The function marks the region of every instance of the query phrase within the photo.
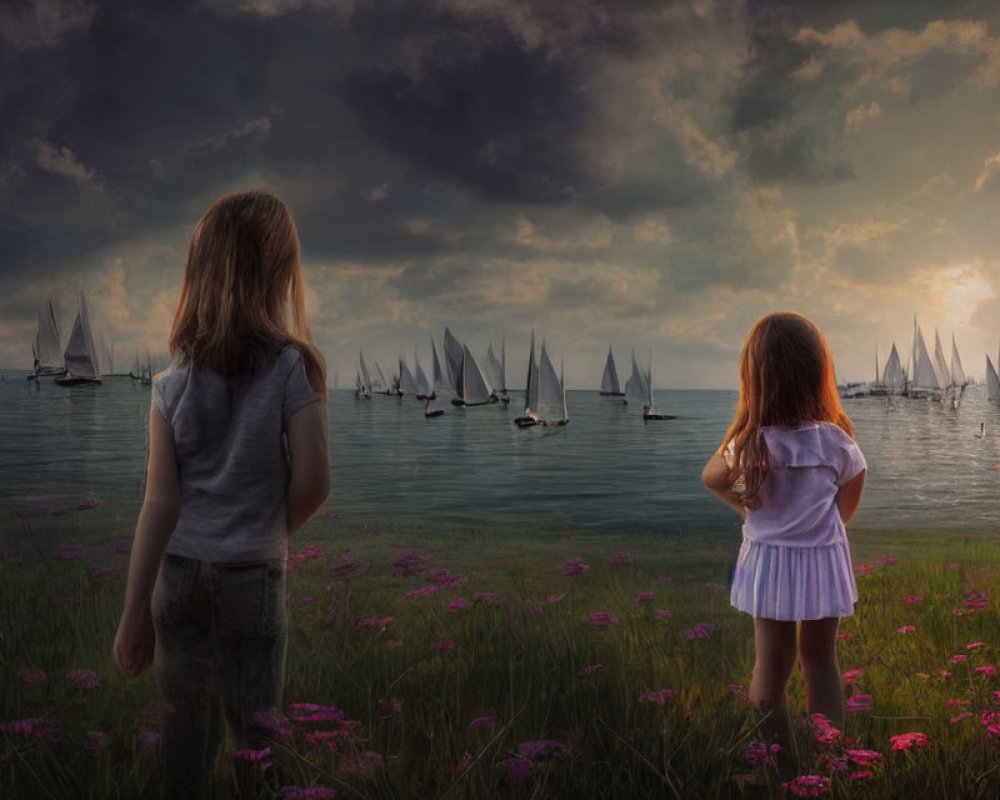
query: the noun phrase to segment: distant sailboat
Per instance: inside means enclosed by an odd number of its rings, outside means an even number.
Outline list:
[[[987,394],[988,400],[992,402],[1000,403],[1000,377],[988,354],[986,356],[986,372]]]
[[[626,382],[624,395],[625,394],[626,402],[647,403],[650,391],[646,377],[636,362],[634,351],[633,350],[631,359],[632,363],[632,370],[630,375]]]
[[[908,392],[910,397],[929,398],[939,400],[948,382],[947,371],[942,372],[940,367],[931,359],[926,347],[921,331],[914,318],[914,336],[912,362],[913,366],[913,374]],[[940,342],[938,337],[936,351],[940,353]]]
[[[56,383],[63,386],[94,385],[101,384],[99,368],[84,294],[80,291],[79,308],[71,334],[64,353],[65,375],[55,379]]]
[[[623,397],[624,393],[621,388],[612,350],[609,345],[609,351],[606,359],[599,392],[600,396],[606,396]]]
[[[968,383],[957,348],[955,337],[953,332],[952,339],[952,348],[950,370],[950,384],[949,389],[952,393],[952,398],[951,402],[953,408],[958,408],[961,397]]]
[[[355,395],[357,398],[370,400],[372,395],[372,381],[367,366],[363,357],[363,353],[359,351],[359,368],[356,379],[356,390]]]
[[[900,395],[905,393],[906,385],[906,375],[901,363],[895,343],[893,342],[890,353],[882,373],[880,383],[886,394],[893,395]]]
[[[532,330],[530,343],[528,368],[524,394],[524,405],[523,414],[514,419],[514,423],[520,427],[529,427],[539,424],[539,418],[536,412],[538,405],[538,389],[539,373],[535,358],[534,334]]]
[[[497,398],[492,395],[490,388],[483,373],[467,345],[462,345],[463,352],[459,370],[459,377],[455,387],[455,396],[451,401],[457,405],[470,406],[483,405],[495,402]]]
[[[652,383],[652,363],[650,354],[649,368],[645,377],[648,393],[648,400],[643,410],[643,420],[660,420],[675,419],[674,415],[660,413],[657,408],[654,401]]]
[[[502,344],[501,359],[497,359],[490,342],[482,369],[490,388],[491,397],[495,400],[501,402],[505,405],[509,403],[509,397],[507,391],[505,379],[505,349]]]
[[[564,384],[561,375],[557,376],[547,352],[544,341],[541,346],[537,377],[538,384],[536,413],[540,422],[546,426],[559,426],[567,424],[569,420],[567,411]]]
[[[433,391],[429,381],[420,364],[416,348],[414,346],[414,379],[416,386],[416,399],[421,400],[425,400],[429,399]]]
[[[63,353],[61,345],[61,334],[51,300],[49,300],[38,310],[38,329],[32,343],[33,357],[33,372],[28,376],[28,380],[36,380],[41,377],[54,377],[64,375],[66,370],[63,364]]]
[[[444,414],[445,410],[450,407],[454,391],[449,381],[445,376],[442,370],[434,343],[431,339],[433,370],[433,390],[425,406],[425,417],[436,417]]]
[[[418,394],[417,384],[413,375],[410,371],[402,355],[399,355],[399,371],[398,388],[400,395],[409,395],[414,396]]]

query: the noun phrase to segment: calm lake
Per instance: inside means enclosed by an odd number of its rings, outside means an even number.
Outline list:
[[[594,391],[568,391],[569,426],[521,429],[512,424],[523,400],[516,393],[508,409],[498,405],[450,410],[441,418],[425,419],[422,402],[378,395],[369,401],[356,400],[352,390],[332,391],[329,404],[333,453],[331,498],[326,509],[349,521],[392,520],[411,522],[453,521],[523,523],[533,529],[635,530],[668,533],[732,533],[739,520],[705,492],[699,478],[702,465],[717,446],[734,411],[736,394],[729,391],[657,391],[657,406],[676,419],[644,423],[639,408],[622,406]],[[25,381],[24,373],[6,372],[0,382],[0,501],[5,526],[15,525],[25,507],[75,508],[85,496],[139,510],[151,390],[125,377],[108,377],[99,388],[67,388]],[[991,531],[1000,529],[1000,446],[1000,407],[987,401],[983,386],[968,387],[959,409],[929,401],[871,398],[844,401],[869,464],[866,492],[855,523],[872,527]],[[986,437],[977,436],[984,421]]]

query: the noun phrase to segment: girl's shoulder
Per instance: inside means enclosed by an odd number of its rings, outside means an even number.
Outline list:
[[[826,422],[816,422],[794,427],[764,426],[763,431],[772,467],[792,467],[829,466],[840,472],[846,461],[854,461],[861,453],[853,438],[837,425]]]

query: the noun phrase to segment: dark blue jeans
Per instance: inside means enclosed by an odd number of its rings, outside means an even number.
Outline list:
[[[152,608],[156,634],[154,666],[155,680],[165,701],[173,708],[165,711],[160,732],[164,798],[198,797],[207,789],[226,727],[236,749],[267,747],[272,737],[269,729],[254,720],[255,713],[281,710],[287,630],[285,602],[285,564],[283,560],[246,563],[211,563],[167,554],[163,558],[153,595]],[[240,796],[255,795],[261,765],[235,759],[233,764]]]

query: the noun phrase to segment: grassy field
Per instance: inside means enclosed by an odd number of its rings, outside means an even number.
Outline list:
[[[280,772],[285,797],[392,798],[670,798],[823,796],[861,798],[996,798],[1000,793],[1000,623],[994,595],[1000,590],[1000,540],[996,537],[884,531],[851,531],[861,600],[854,615],[843,622],[839,652],[850,709],[844,731],[831,731],[806,717],[798,674],[790,685],[797,740],[776,754],[757,739],[755,717],[745,698],[753,660],[751,619],[730,609],[725,582],[738,537],[669,538],[632,534],[559,534],[505,527],[371,525],[349,529],[338,519],[319,518],[293,539],[289,591],[291,627],[284,715],[275,721],[281,737],[256,767]],[[0,554],[0,798],[157,797],[159,707],[150,674],[128,682],[115,671],[108,654],[121,605],[132,515],[98,507],[54,517],[43,513],[6,521]],[[233,753],[219,760],[213,793],[225,794]]]

